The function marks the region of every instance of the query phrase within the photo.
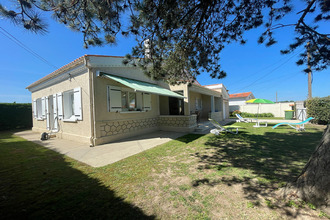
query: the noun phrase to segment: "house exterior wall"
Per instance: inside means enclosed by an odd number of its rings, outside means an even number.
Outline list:
[[[215,97],[215,112],[222,112],[220,113],[213,113],[208,116],[218,121],[223,120],[227,118],[229,118],[229,96],[228,91],[224,85],[222,84],[214,84],[212,85],[207,85],[203,87],[210,89],[211,89],[215,91],[220,92],[221,96],[222,97]]]
[[[229,102],[229,106],[241,105],[245,105],[247,100],[249,99],[243,98],[236,98],[234,99],[230,99]]]
[[[225,119],[229,118],[230,115],[229,110],[230,112],[229,101],[228,100],[224,100],[224,103],[223,103],[225,107],[224,118]]]
[[[201,114],[201,118],[206,119],[208,119],[209,115],[209,114],[211,111],[211,96],[202,95],[202,99],[203,105]]]
[[[42,83],[39,87],[41,88],[36,91],[32,91],[32,101],[39,98],[53,95],[60,92],[64,92],[81,86],[82,110],[82,119],[75,122],[65,122],[62,120],[58,120],[58,124],[59,130],[56,134],[56,137],[62,138],[75,141],[86,143],[90,143],[91,133],[90,106],[90,97],[89,74],[88,69],[81,65],[73,70],[63,73],[62,76],[71,73],[75,70],[79,72],[78,75],[72,74],[71,80],[68,76],[63,80],[54,84],[48,85],[42,88]],[[48,132],[46,123],[46,119],[41,121],[33,117],[33,126],[32,130],[38,132]]]
[[[197,115],[182,116],[181,114],[180,116],[174,115],[161,115],[160,117],[159,115],[159,119],[158,123],[161,130],[169,131],[184,132],[192,132],[195,128],[197,125]]]
[[[197,111],[201,109],[196,109],[196,99],[198,99],[202,100],[202,108],[204,108],[204,103],[202,99],[202,94],[194,92],[189,92],[189,106],[191,113],[195,113]]]
[[[214,98],[214,103],[215,107],[214,108],[215,112],[217,112],[221,111],[221,98],[217,97]]]
[[[222,102],[221,93],[200,86],[184,84],[176,85],[169,85],[161,81],[155,81],[145,76],[140,69],[133,67],[123,66],[122,62],[122,58],[114,57],[93,56],[87,55],[74,61],[50,75],[45,79],[32,84],[29,88],[32,93],[32,100],[81,87],[82,113],[82,120],[71,122],[59,120],[57,137],[90,144],[94,140],[93,144],[97,145],[114,141],[129,137],[147,133],[157,130],[162,130],[182,132],[192,132],[197,125],[195,112],[196,108],[196,98],[202,99],[202,118],[212,117],[219,121],[223,119],[221,110]],[[109,112],[108,107],[108,86],[114,86],[123,87],[127,90],[133,92],[133,90],[115,81],[101,77],[95,76],[98,71],[132,79],[156,84],[173,91],[183,91],[184,101],[184,115],[169,115],[169,97],[151,94],[151,110],[138,112],[137,111],[119,112]],[[47,131],[46,124],[46,120],[39,121],[33,118],[33,131],[43,132]],[[212,97],[214,97],[215,111],[210,114]]]
[[[229,118],[229,108],[230,110],[229,101],[227,99],[223,99],[222,97],[221,102],[221,108],[222,116],[222,120],[224,120],[228,118]]]
[[[113,86],[126,87],[112,80],[99,77],[94,77],[95,109],[95,141],[96,145],[118,140],[121,139],[146,133],[150,131],[158,130],[159,102],[159,96],[152,94],[151,97],[151,110],[146,112],[109,112],[108,109],[107,90],[107,86]],[[111,69],[111,73],[116,72]],[[132,72],[134,73],[134,69]],[[137,75],[136,73],[133,75]]]
[[[208,118],[214,119],[214,120],[218,121],[218,122],[223,120],[223,112],[221,111],[217,112],[212,112],[208,113]]]

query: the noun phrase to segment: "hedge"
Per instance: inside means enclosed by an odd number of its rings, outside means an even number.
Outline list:
[[[307,109],[307,113],[308,117],[313,117],[316,119],[312,121],[319,124],[329,124],[330,122],[330,96],[326,97],[320,98],[313,98],[309,100],[307,100],[306,105]]]
[[[238,110],[236,110],[232,112],[231,115],[232,116],[236,116],[236,114],[240,114],[243,117],[273,117],[275,116],[271,113],[263,113],[257,114],[251,113],[241,112]]]
[[[0,130],[18,129],[23,128],[31,128],[32,126],[32,107],[31,103],[0,103]]]

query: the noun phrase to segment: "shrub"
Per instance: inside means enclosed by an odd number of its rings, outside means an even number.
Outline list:
[[[231,115],[232,116],[236,116],[236,114],[240,114],[241,116],[241,111],[237,110],[236,110],[232,112]]]
[[[262,113],[258,114],[250,113],[242,112],[241,115],[243,117],[273,117],[275,116],[271,113]]]
[[[307,113],[308,117],[313,117],[316,119],[312,121],[319,124],[326,124],[330,123],[330,110],[329,112],[330,106],[330,96],[326,97],[320,98],[314,98],[306,101]]]
[[[23,128],[31,128],[32,126],[32,107],[31,103],[27,104],[9,103],[0,103],[0,130],[5,130]]]

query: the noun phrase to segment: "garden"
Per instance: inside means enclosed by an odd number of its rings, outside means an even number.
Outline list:
[[[0,132],[0,161],[1,165],[0,180],[0,209],[3,219],[29,218],[40,219],[50,218],[55,219],[71,218],[96,219],[257,219],[322,218],[329,217],[312,204],[297,200],[282,200],[279,194],[279,189],[294,180],[299,174],[322,137],[324,126],[314,125],[307,125],[305,131],[298,132],[288,127],[271,128],[272,124],[264,128],[254,128],[252,123],[235,123],[241,127],[238,134],[222,133],[218,136],[211,134],[204,135],[190,134],[104,167],[94,168],[14,135],[10,132]]]

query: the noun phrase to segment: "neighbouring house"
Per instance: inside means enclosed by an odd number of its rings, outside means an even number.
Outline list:
[[[139,68],[122,64],[123,57],[92,55],[85,55],[77,59],[28,86],[27,89],[32,92],[33,110],[33,130],[39,132],[51,131],[56,137],[97,145],[158,130],[185,132],[192,132],[197,126],[197,117],[204,121],[210,118],[220,121],[229,116],[228,109],[224,103],[228,102],[227,91],[223,85],[216,89],[201,86],[198,82],[190,84],[170,85],[162,81],[150,80]]]
[[[243,92],[245,93],[240,93],[230,94],[229,97],[229,111],[232,112],[236,110],[239,110],[239,106],[244,105],[246,105],[246,101],[252,99],[256,98],[255,97],[252,92]]]

